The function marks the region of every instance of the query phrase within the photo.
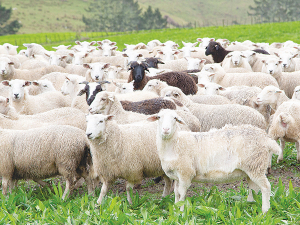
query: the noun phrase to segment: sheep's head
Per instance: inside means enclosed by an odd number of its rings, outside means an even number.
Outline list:
[[[273,105],[278,103],[277,102],[281,94],[285,92],[284,91],[274,86],[270,85],[268,86],[267,86],[257,95],[257,99],[256,100],[257,104],[261,105],[262,104],[268,104],[272,106],[275,106]]]
[[[0,60],[0,75],[6,79],[8,79],[10,78],[7,78],[7,76],[10,72],[11,70],[11,66],[12,68],[14,64],[9,58],[5,57],[1,57]]]
[[[2,81],[2,84],[6,86],[9,86],[10,96],[11,100],[15,102],[19,102],[23,100],[24,99],[25,87],[31,85],[31,83],[32,82],[23,80],[16,79],[14,80],[8,81],[6,80]]]
[[[134,61],[130,63],[130,66],[128,70],[131,70],[132,78],[135,82],[140,82],[144,79],[145,75],[145,71],[148,71],[149,73],[148,66],[145,62],[138,63],[140,62]]]
[[[86,100],[88,105],[92,105],[91,104],[94,100],[98,92],[104,91],[103,90],[101,85],[107,83],[111,83],[107,81],[95,82],[90,82],[90,83],[86,81],[83,82],[79,83],[81,84],[81,83],[85,84],[85,86],[78,94],[79,97],[85,93],[86,93]]]
[[[217,42],[213,41],[211,41],[206,48],[205,54],[206,56],[211,55],[213,55],[218,54],[216,53],[222,49],[224,48]]]
[[[147,63],[149,68],[158,68],[158,64],[164,64],[164,62],[162,62],[160,58],[152,57],[148,58],[145,58],[145,62]]]
[[[112,104],[116,101],[115,94],[116,93],[111,92],[103,91],[98,93],[97,93],[94,100],[91,104],[88,110],[92,114],[96,114],[101,113],[105,115],[109,114]]]
[[[87,126],[86,130],[86,134],[89,139],[100,139],[101,142],[105,141],[106,137],[105,136],[106,126],[106,122],[112,119],[113,117],[112,115],[108,115],[96,114],[93,115],[89,114],[90,115],[86,115]]]
[[[162,109],[159,113],[148,118],[147,120],[151,122],[159,120],[158,121],[158,134],[165,140],[170,139],[174,134],[176,130],[176,122],[180,123],[181,124],[185,124],[185,123],[178,115],[174,110],[166,109]]]

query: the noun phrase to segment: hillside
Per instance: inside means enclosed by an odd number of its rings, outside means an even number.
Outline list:
[[[9,0],[1,0],[3,6],[13,8],[13,15],[12,19],[18,19],[23,25],[19,32],[20,34],[29,33],[52,32],[66,32],[70,31],[77,32],[84,31],[84,24],[82,21],[82,14],[88,15],[85,11],[89,4],[93,0],[17,0],[13,1]],[[251,18],[247,16],[248,5],[253,4],[253,0],[248,1],[246,0],[213,0],[209,1],[199,0],[189,0],[187,5],[186,1],[178,0],[166,0],[162,1],[154,0],[137,0],[142,8],[145,9],[150,5],[154,8],[159,8],[163,16],[167,15],[171,20],[180,25],[184,25],[190,23],[197,26],[220,25],[230,25],[236,22],[242,24],[251,23]]]

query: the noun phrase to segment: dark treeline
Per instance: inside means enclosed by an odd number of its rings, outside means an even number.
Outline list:
[[[86,31],[90,31],[93,32],[97,31],[116,32],[120,32],[138,30],[145,30],[166,28],[167,24],[167,20],[163,18],[158,8],[154,10],[149,6],[146,11],[142,13],[142,11],[137,1],[131,0],[96,0],[92,2],[86,10],[89,14],[89,17],[83,16],[83,21],[86,25]]]
[[[12,14],[12,8],[7,9],[1,5],[1,1],[0,4],[0,36],[5,35],[14,34],[18,32],[18,30],[23,26],[16,20],[8,22]]]

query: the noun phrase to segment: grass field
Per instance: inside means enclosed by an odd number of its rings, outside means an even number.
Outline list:
[[[11,7],[14,9],[12,19],[18,19],[23,25],[18,34],[48,32],[81,32],[85,30],[85,25],[82,21],[82,15],[87,15],[86,9],[92,0],[13,0],[1,0],[2,5],[5,7]],[[197,22],[197,26],[210,25],[222,25],[223,23],[231,25],[233,20],[237,21],[241,24],[250,23],[251,19],[247,16],[247,12],[249,5],[253,5],[254,0],[212,0],[208,1],[200,0],[191,0],[187,1],[177,0],[168,0],[160,1],[156,0],[152,1],[146,0],[137,0],[144,11],[150,4],[153,9],[159,8],[163,16],[167,15],[180,25],[184,25],[190,22],[194,24],[195,20]]]
[[[20,181],[18,186],[9,196],[3,196],[0,192],[0,224],[269,224],[299,224],[300,218],[300,163],[296,163],[296,150],[294,144],[287,144],[285,149],[283,162],[277,164],[274,157],[273,162],[273,172],[268,177],[272,186],[271,201],[271,208],[267,214],[261,214],[261,194],[254,195],[256,202],[251,204],[246,201],[248,192],[247,184],[243,182],[237,182],[228,186],[210,186],[197,184],[192,186],[189,191],[189,196],[185,202],[180,202],[174,205],[174,194],[161,199],[162,184],[155,184],[149,180],[142,184],[142,188],[133,194],[133,205],[128,204],[124,191],[115,187],[124,186],[117,181],[112,187],[101,206],[96,204],[100,189],[96,188],[95,197],[87,195],[87,190],[85,186],[77,190],[65,201],[61,200],[64,184],[59,183],[60,179],[47,179],[53,190],[48,187],[41,188],[36,183],[25,181]],[[106,38],[117,42],[119,50],[125,48],[124,43],[131,44],[142,42],[146,43],[153,39],[158,39],[163,42],[168,40],[172,40],[180,44],[182,40],[188,42],[195,42],[197,37],[205,37],[226,38],[232,41],[236,40],[243,41],[247,39],[257,42],[282,42],[290,40],[300,43],[300,22],[284,23],[219,27],[214,27],[191,29],[174,29],[136,32],[123,34],[113,33],[108,34],[102,33],[52,33],[4,36],[0,37],[0,44],[7,42],[19,45],[34,42],[43,44],[49,50],[61,44],[75,44],[74,40],[102,40]],[[184,212],[180,212],[179,208],[182,204],[186,204]]]

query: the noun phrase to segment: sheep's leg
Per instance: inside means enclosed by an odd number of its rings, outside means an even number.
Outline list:
[[[174,182],[174,187],[175,199],[175,203],[177,203],[179,201],[180,195],[178,191],[179,186],[179,182],[180,181],[176,180]]]
[[[9,185],[9,192],[11,193],[13,189],[17,186],[18,180],[10,180]]]
[[[267,212],[270,207],[270,199],[271,187],[269,182],[266,176],[265,175],[260,177],[254,176],[256,177],[250,176],[249,177],[260,189],[262,193],[262,212],[265,213]]]
[[[285,146],[285,141],[281,138],[280,137],[280,142],[281,152],[278,157],[277,162],[278,163],[283,160],[283,153]]]
[[[178,186],[178,190],[180,197],[179,196],[179,201],[184,201],[185,199],[186,193],[191,184],[191,181],[189,180],[183,180],[179,179],[178,184],[179,182]],[[182,205],[180,209],[182,212],[184,209],[184,205]]]
[[[300,162],[300,155],[299,142],[298,141],[294,144],[296,145],[297,153],[297,161]]]
[[[44,186],[48,186],[49,184],[48,183],[43,181],[44,180],[37,179],[33,179],[33,181],[34,181],[44,187]]]
[[[252,190],[254,190],[256,194],[257,192],[258,194],[259,188],[248,176],[247,179],[249,187],[249,194],[247,200],[249,202],[255,202],[254,198],[253,197]]]
[[[2,177],[2,194],[5,195],[7,194],[7,190],[9,182],[10,183],[12,183],[11,179],[4,177]]]
[[[267,174],[270,174],[271,173],[272,159],[273,154],[271,151],[269,154],[269,164],[267,170]]]
[[[70,190],[70,185],[71,187],[69,179],[66,180],[66,185],[65,190],[63,194],[62,198],[64,201],[67,194],[68,194]]]
[[[170,178],[165,175],[163,177],[165,182],[164,187],[164,189],[162,197],[164,197],[170,194],[171,194],[172,184],[172,180],[170,180]]]
[[[105,181],[106,182],[103,182],[101,189],[101,191],[99,197],[97,201],[97,204],[100,205],[104,197],[107,193],[109,185],[109,183]]]
[[[130,195],[130,188],[133,189],[134,187],[134,183],[131,183],[127,181],[126,185],[127,199],[130,204],[132,204],[132,201]]]

